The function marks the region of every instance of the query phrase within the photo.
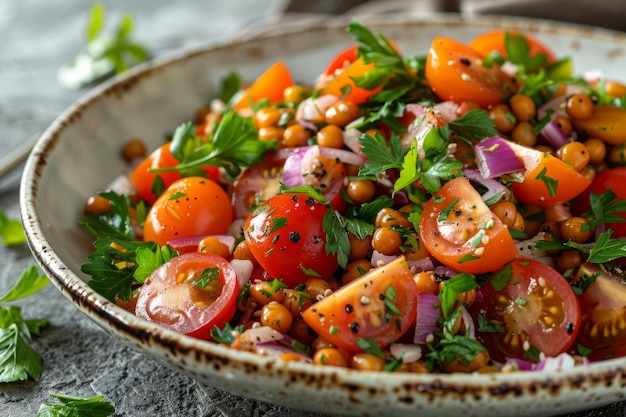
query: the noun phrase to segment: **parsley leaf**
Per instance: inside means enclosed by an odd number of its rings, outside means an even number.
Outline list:
[[[105,237],[112,237],[124,240],[135,240],[135,235],[133,229],[128,207],[125,197],[114,192],[110,190],[98,193],[99,195],[111,201],[111,211],[100,214],[96,214],[85,212],[83,218],[79,224],[84,230],[96,238]]]
[[[23,244],[27,241],[20,221],[8,218],[2,209],[0,207],[0,236],[3,240],[3,244],[6,246],[15,246]]]
[[[59,403],[43,403],[38,410],[36,417],[107,417],[115,414],[115,408],[110,402],[104,401],[104,396],[96,396],[88,398],[81,398],[65,396],[53,393],[50,393],[51,396],[59,400]]]
[[[548,57],[542,53],[530,54],[531,50],[530,46],[526,39],[523,35],[507,32],[505,32],[504,44],[508,59],[512,63],[523,67],[525,71],[532,71],[544,66],[548,63]]]
[[[47,275],[41,274],[39,268],[34,265],[32,265],[22,273],[16,284],[4,295],[0,298],[0,302],[9,302],[21,299],[29,296],[39,291],[48,284],[49,281]]]
[[[325,214],[322,223],[322,227],[326,235],[326,253],[333,254],[337,257],[339,265],[343,268],[348,264],[348,256],[350,252],[350,244],[346,228],[347,223],[347,219],[340,214],[336,210],[330,209]]]
[[[453,335],[446,333],[442,339],[435,345],[428,345],[430,352],[426,356],[431,366],[441,367],[443,363],[451,363],[458,359],[461,364],[470,364],[478,353],[488,351],[485,347],[475,340],[463,335]]]
[[[612,261],[621,257],[626,257],[626,241],[618,238],[610,238],[614,230],[609,229],[601,234],[598,238],[595,244],[591,249],[587,261],[593,263],[603,263]]]
[[[593,229],[601,223],[609,223],[622,222],[626,221],[626,218],[614,213],[622,213],[626,212],[626,200],[618,200],[617,196],[613,191],[609,189],[598,195],[594,193],[590,193],[589,197],[590,201],[590,208],[582,215],[590,221],[586,225],[586,229]]]
[[[465,138],[470,139],[481,140],[485,138],[499,135],[499,132],[495,128],[495,122],[490,118],[486,112],[478,109],[473,109],[456,120],[449,122],[448,125],[454,133]]]
[[[359,175],[365,176],[372,175],[379,175],[390,169],[398,168],[402,167],[404,158],[401,146],[400,138],[396,135],[392,134],[388,141],[381,135],[377,133],[373,137],[364,133],[358,140],[362,147],[361,152],[367,157],[367,161],[359,172]]]
[[[167,245],[162,247],[156,245],[153,249],[146,247],[138,247],[135,251],[135,262],[137,266],[133,274],[134,279],[138,282],[142,283],[159,267],[177,255],[177,252]]]
[[[443,317],[446,318],[450,317],[452,311],[458,299],[457,296],[460,293],[466,292],[476,288],[477,286],[476,280],[474,275],[466,273],[461,273],[447,280],[443,286],[442,290],[438,295],[441,301],[441,308]]]

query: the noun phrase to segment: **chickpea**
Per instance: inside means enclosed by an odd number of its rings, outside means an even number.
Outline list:
[[[491,211],[501,220],[503,224],[510,228],[514,226],[516,220],[517,210],[515,204],[509,201],[501,201],[491,206]]]
[[[285,129],[283,127],[275,126],[268,126],[259,128],[258,132],[258,136],[259,140],[275,140],[273,139],[279,140],[283,138]]]
[[[364,353],[359,353],[352,356],[350,364],[352,368],[365,371],[382,371],[386,363],[384,358],[372,354]]]
[[[580,174],[587,178],[591,180],[593,180],[597,174],[597,170],[595,166],[593,165],[588,165],[580,171]]]
[[[311,136],[310,132],[303,126],[299,124],[294,124],[289,126],[284,129],[283,138],[283,142],[286,147],[294,147],[303,146],[307,144],[308,140]]]
[[[326,280],[317,277],[313,277],[308,279],[304,282],[304,286],[303,292],[311,296],[312,299],[316,300],[325,297],[328,293],[332,291],[329,284]]]
[[[413,228],[411,223],[403,212],[396,210],[392,208],[383,208],[378,212],[376,216],[374,225],[379,228],[382,227],[388,227],[396,225],[408,228]]]
[[[346,284],[359,278],[371,269],[373,268],[370,261],[366,259],[360,259],[349,262],[346,266],[345,271],[341,279],[341,286],[346,285]]]
[[[290,312],[293,317],[300,317],[301,312],[305,310],[311,306],[314,301],[308,294],[300,292],[294,289],[285,289],[281,292],[283,293],[283,298],[281,302]]]
[[[286,352],[288,353],[284,353],[278,357],[281,361],[288,362],[299,362],[304,361],[304,360],[303,356],[294,352]]]
[[[561,130],[564,134],[568,136],[572,133],[573,129],[573,126],[571,120],[567,117],[560,115],[556,117],[555,116],[554,122]]]
[[[461,162],[462,162],[464,167],[471,167],[475,166],[475,154],[472,145],[464,141],[458,140],[460,141],[456,141],[456,148],[454,152],[454,156]]]
[[[496,130],[502,133],[508,133],[512,131],[516,123],[515,117],[513,115],[508,105],[504,104],[498,104],[491,107],[488,111],[488,115],[493,121],[495,125]]]
[[[336,125],[331,124],[322,128],[317,134],[317,139],[318,145],[326,147],[340,149],[344,146],[343,135],[343,131],[340,127]]]
[[[557,156],[562,160],[572,166],[576,171],[580,171],[587,166],[590,160],[589,152],[587,148],[584,144],[580,142],[574,141],[575,142],[570,142],[560,147],[557,151]]]
[[[354,120],[359,116],[359,107],[354,103],[349,101],[342,100],[332,105],[326,110],[325,115],[325,119],[328,124],[336,125],[340,127],[344,127]]]
[[[534,132],[531,122],[524,121],[517,124],[513,129],[511,133],[511,139],[515,142],[528,147],[534,147],[537,142],[537,136]]]
[[[568,271],[571,271],[577,268],[581,265],[582,261],[580,253],[578,250],[567,250],[554,258],[554,265],[556,270],[563,274]]]
[[[233,254],[234,259],[246,260],[250,260],[254,265],[258,265],[258,262],[252,253],[248,244],[246,240],[244,239],[236,245]]]
[[[593,234],[592,228],[587,228],[588,221],[582,217],[575,216],[567,219],[560,223],[561,237],[565,240],[570,240],[577,243],[583,243],[589,240]]]
[[[282,302],[284,297],[284,293],[282,289],[276,290],[266,281],[260,281],[252,284],[249,291],[252,298],[259,306],[263,306],[273,301],[276,302]]]
[[[426,293],[432,293],[434,294],[438,292],[438,284],[434,273],[430,272],[423,271],[418,273],[413,276],[414,281],[419,292]]]
[[[129,162],[135,159],[142,158],[146,157],[147,153],[147,148],[144,142],[139,139],[132,139],[125,143],[121,151],[121,154],[124,159]]]
[[[281,117],[281,113],[279,109],[274,107],[265,107],[260,109],[255,113],[253,117],[253,121],[257,129],[264,127],[276,126],[279,121]]]
[[[84,207],[84,210],[89,213],[96,214],[102,214],[108,212],[111,208],[111,201],[104,197],[98,195],[94,196],[90,196],[87,201]]]
[[[215,254],[223,258],[228,258],[230,255],[230,248],[225,244],[218,239],[214,237],[207,237],[202,239],[198,245],[198,250],[199,252]]]
[[[626,145],[622,144],[611,148],[608,156],[608,160],[610,164],[619,165],[626,165]]]
[[[373,249],[385,255],[394,255],[399,251],[403,241],[401,234],[398,231],[394,230],[390,227],[378,227],[374,233],[372,240]]]
[[[299,317],[294,319],[290,330],[288,333],[289,336],[307,345],[311,345],[317,336],[315,333],[302,318]]]
[[[408,363],[402,363],[396,372],[405,372],[423,374],[427,374],[431,372],[425,362],[421,360],[416,361]]]
[[[509,104],[511,111],[515,117],[519,122],[527,122],[532,119],[535,115],[536,111],[536,107],[534,101],[528,96],[523,94],[517,93],[512,96],[509,102]]]
[[[626,95],[626,85],[619,82],[613,81],[604,81],[604,87],[607,94],[613,97],[620,98]]]
[[[348,233],[348,236],[350,244],[350,252],[348,256],[349,260],[362,259],[368,256],[372,249],[372,236],[367,235],[364,239],[360,239],[352,233]]]
[[[268,304],[264,305],[261,311],[261,325],[268,326],[284,334],[288,332],[292,325],[293,321],[293,317],[290,311],[284,305],[277,302],[271,302]]]
[[[516,214],[514,223],[510,228],[511,230],[515,230],[520,232],[524,232],[526,229],[526,222],[522,214],[518,211]]]
[[[348,182],[346,188],[346,192],[348,196],[356,205],[360,205],[365,203],[371,201],[374,196],[376,191],[376,187],[373,181],[367,180],[352,180]]]
[[[326,347],[315,351],[313,358],[313,362],[318,365],[334,366],[343,367],[347,367],[347,362],[344,356],[339,349],[331,347]]]
[[[448,373],[459,372],[463,372],[470,373],[476,371],[489,365],[490,363],[490,358],[488,353],[484,352],[480,352],[475,355],[472,361],[468,364],[464,362],[463,358],[458,358],[448,363],[443,363],[443,369]]]
[[[605,159],[607,154],[607,150],[605,142],[599,139],[595,138],[589,138],[583,143],[587,148],[589,155],[589,163],[594,164],[600,163]]]
[[[290,103],[299,103],[311,96],[312,92],[310,88],[302,86],[296,86],[292,86],[288,87],[284,90],[284,101]]]
[[[583,120],[588,119],[591,117],[593,110],[593,102],[589,96],[585,94],[574,94],[567,99],[565,108],[568,115],[571,119],[578,120]]]

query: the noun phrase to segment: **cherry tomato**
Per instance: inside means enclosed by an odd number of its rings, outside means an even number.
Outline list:
[[[470,311],[476,323],[479,315],[493,324],[498,325],[500,329],[478,329],[477,337],[488,349],[493,359],[504,362],[507,358],[530,359],[525,355],[532,346],[549,357],[555,356],[565,351],[573,344],[579,331],[581,312],[576,295],[565,278],[555,270],[539,261],[528,258],[520,258],[511,262],[501,271],[497,280],[504,287],[500,290],[493,287],[499,285],[493,282],[481,285],[482,296],[473,303]]]
[[[332,78],[323,88],[321,94],[331,94],[340,97],[355,104],[360,104],[365,102],[372,96],[382,90],[382,86],[369,90],[356,86],[354,78],[362,76],[367,72],[372,70],[376,67],[374,63],[365,63],[362,58],[358,58],[336,76]]]
[[[591,182],[589,178],[585,177],[568,164],[558,158],[546,153],[519,145],[510,143],[516,154],[524,163],[523,181],[511,183],[511,187],[516,199],[524,203],[537,205],[543,207],[549,207],[569,201],[584,191]]]
[[[626,110],[622,108],[611,105],[594,105],[590,118],[573,120],[572,121],[576,129],[584,135],[591,137],[598,138],[604,141],[609,145],[618,146],[626,143]]]
[[[171,240],[186,237],[214,234],[218,235],[226,232],[233,219],[233,211],[227,194],[218,184],[209,179],[201,177],[185,177],[175,182],[161,195],[150,209],[144,223],[143,234],[145,241],[153,241],[162,246]]]
[[[353,45],[339,52],[330,62],[327,66],[324,74],[332,76],[338,70],[343,69],[357,59],[358,45]]]
[[[210,339],[210,332],[213,327],[222,326],[233,317],[236,307],[236,300],[239,290],[236,273],[230,264],[223,258],[213,254],[194,252],[175,257],[158,268],[145,282],[139,291],[135,312],[137,316],[177,332],[201,339]]]
[[[359,339],[371,339],[380,347],[384,347],[397,340],[410,329],[416,317],[417,305],[417,288],[413,280],[413,276],[404,257],[400,257],[383,266],[372,270],[319,301],[302,313],[303,320],[317,333],[332,344],[351,352],[363,352],[357,343]]]
[[[591,193],[599,195],[608,190],[612,190],[617,195],[617,199],[622,200],[626,200],[626,167],[618,167],[605,170],[598,174],[592,181],[589,187],[581,194],[577,197],[572,209],[575,214],[580,215],[590,208],[590,202],[589,197]],[[626,237],[626,221],[622,222],[605,223],[606,227],[613,230],[613,237]],[[626,212],[612,213],[612,214],[626,218]]]
[[[588,286],[579,298],[582,313],[580,329],[577,342],[587,348],[594,349],[589,356],[589,360],[598,360],[626,356],[626,302],[626,284],[616,277],[602,272],[597,264],[584,263],[579,270],[578,276],[595,277],[595,281]]]
[[[323,218],[328,209],[323,203],[303,193],[286,193],[277,195],[260,204],[256,210],[248,217],[244,226],[244,234],[250,250],[256,259],[272,278],[282,279],[287,286],[294,287],[312,276],[318,276],[324,279],[328,279],[339,266],[335,256],[326,252],[326,234],[322,228]]]
[[[556,54],[540,41],[530,35],[521,33],[514,31],[509,31],[501,29],[494,30],[485,32],[475,38],[469,43],[469,47],[484,56],[488,56],[491,52],[496,51],[506,60],[508,57],[505,46],[505,37],[507,33],[514,36],[522,36],[525,40],[530,48],[528,56],[532,57],[538,54],[543,54],[546,58],[546,64],[552,64],[558,61]]]
[[[488,106],[501,103],[503,99],[513,94],[516,90],[515,85],[507,75],[501,71],[495,62],[491,67],[483,66],[484,56],[458,41],[444,37],[436,37],[433,41],[428,52],[425,67],[425,75],[428,83],[439,98],[444,101],[451,100],[458,102],[474,102],[484,108]]]
[[[235,217],[239,219],[243,219],[247,218],[251,211],[257,204],[270,198],[279,193],[280,183],[282,179],[283,167],[286,157],[284,153],[280,154],[273,152],[267,155],[263,163],[254,165],[244,171],[240,178],[236,181],[232,198],[233,207],[235,212]]]
[[[420,239],[431,255],[444,264],[459,271],[475,274],[497,271],[505,264],[519,255],[510,233],[500,220],[483,201],[480,194],[474,189],[467,178],[459,177],[447,182],[425,205],[421,217],[419,231]]]
[[[158,148],[154,151],[136,167],[134,171],[131,173],[130,178],[138,195],[144,200],[150,204],[154,203],[158,197],[152,191],[153,184],[157,174],[161,179],[165,188],[169,187],[172,183],[180,178],[180,173],[177,171],[149,172],[148,169],[167,167],[172,167],[176,166],[180,163],[172,154],[170,150],[170,142]]]
[[[250,107],[250,103],[255,103],[266,98],[272,105],[283,101],[285,88],[295,85],[289,68],[283,62],[279,61],[270,67],[252,83],[233,105],[233,109],[240,110]]]

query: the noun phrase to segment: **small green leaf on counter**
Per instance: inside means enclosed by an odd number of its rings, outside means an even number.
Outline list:
[[[8,218],[2,209],[0,207],[0,236],[3,240],[3,244],[6,246],[15,246],[23,244],[27,241],[26,240],[23,230],[22,225],[18,220]]]
[[[28,269],[23,272],[18,281],[4,296],[0,297],[0,302],[9,302],[24,298],[37,292],[47,285],[49,281],[46,275],[42,274],[38,268],[34,265],[31,265]]]
[[[115,414],[115,407],[109,402],[104,400],[104,396],[96,396],[88,398],[79,398],[50,393],[51,396],[59,400],[59,403],[43,403],[38,410],[36,417],[107,417]]]

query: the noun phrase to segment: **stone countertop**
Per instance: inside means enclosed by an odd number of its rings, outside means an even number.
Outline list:
[[[202,384],[162,366],[127,347],[101,329],[80,312],[52,286],[48,285],[43,291],[13,304],[20,306],[26,318],[49,318],[50,325],[29,344],[43,357],[43,372],[40,381],[26,381],[0,385],[0,416],[23,417],[35,415],[42,401],[51,401],[50,392],[77,397],[105,396],[116,408],[116,416],[150,417],[155,416],[317,416],[234,396]],[[80,49],[83,41],[83,30],[90,4],[77,0],[58,0],[54,2],[43,2],[36,0],[0,1],[0,37],[3,41],[0,50],[0,158],[46,128],[63,110],[85,92],[65,89],[56,80],[57,69]],[[121,9],[134,13],[136,26],[134,37],[159,54],[221,38],[243,26],[269,16],[278,2],[267,0],[234,0],[227,2],[192,0],[173,2],[162,0],[135,0],[123,9],[118,2],[106,2],[109,20],[116,23]],[[0,295],[5,292],[34,260],[26,246],[9,248],[0,245]],[[10,218],[19,218],[18,196],[20,172],[19,167],[0,180],[0,206]],[[596,416],[626,416],[626,402],[572,415],[568,417]]]

